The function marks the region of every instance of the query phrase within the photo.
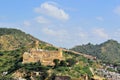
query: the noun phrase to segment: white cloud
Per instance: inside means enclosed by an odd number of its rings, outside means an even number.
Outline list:
[[[56,5],[51,3],[46,2],[42,4],[41,3],[40,7],[38,7],[34,9],[35,11],[35,12],[39,13],[53,17],[57,19],[61,20],[65,21],[63,20],[68,20],[69,19],[69,15],[62,9],[57,7]]]
[[[67,35],[67,31],[65,30],[55,30],[47,28],[43,28],[42,32],[43,30],[43,34],[44,33],[48,35],[58,37],[62,37]]]
[[[17,28],[17,29],[21,26],[19,24],[11,23],[4,23],[0,22],[0,27],[5,28],[3,27],[10,28]]]
[[[117,13],[115,14],[120,15],[120,6],[118,6],[114,9],[114,13]]]
[[[25,26],[30,26],[32,24],[28,21],[24,21],[23,24]]]
[[[45,28],[41,31],[43,31],[44,34],[45,32],[45,34],[54,36],[56,33],[56,32],[51,29]]]
[[[117,29],[114,33],[113,37],[118,38],[120,38],[120,29]]]
[[[49,23],[51,22],[47,19],[41,16],[36,17],[35,19],[38,23],[45,24]]]
[[[104,18],[100,16],[98,16],[95,18],[99,21],[104,21]]]
[[[104,30],[103,28],[96,28],[98,29],[95,29],[94,28],[93,33],[99,37],[103,38],[108,39],[109,36],[108,35]]]
[[[84,39],[88,37],[88,36],[85,32],[81,31],[78,33],[78,37],[81,37],[79,38]]]
[[[56,42],[63,44],[64,43],[68,42],[68,40],[70,36],[69,36],[67,31],[65,30],[58,29],[58,30],[47,28],[43,28],[42,32],[46,35],[48,39],[53,41]]]

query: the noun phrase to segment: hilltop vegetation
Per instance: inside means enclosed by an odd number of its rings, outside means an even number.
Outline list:
[[[99,64],[99,63],[96,62],[88,59],[84,57],[77,54],[76,54],[69,52],[63,52],[63,57],[65,58],[64,60],[60,60],[56,59],[54,60],[55,66],[45,66],[43,65],[39,62],[34,63],[30,63],[22,64],[22,53],[24,52],[24,48],[20,48],[22,49],[19,49],[11,51],[1,51],[0,54],[0,79],[5,79],[3,78],[10,79],[12,80],[13,76],[13,75],[16,71],[19,72],[21,73],[19,74],[23,74],[25,73],[24,77],[23,75],[22,77],[28,80],[30,79],[30,76],[33,76],[35,80],[45,80],[43,79],[54,80],[51,78],[54,78],[56,76],[68,76],[72,78],[73,79],[82,79],[82,76],[87,75],[89,78],[92,77],[92,74],[89,68],[92,67],[94,69],[96,69]],[[42,73],[38,76],[34,75],[31,75],[35,72],[39,72]],[[8,72],[7,75],[3,76],[2,77],[3,72]],[[54,51],[54,48],[53,49]]]
[[[68,76],[75,79],[77,78],[82,79],[82,76],[87,75],[89,78],[92,77],[92,74],[89,68],[91,67],[94,69],[96,69],[99,65],[99,63],[93,60],[90,60],[80,55],[67,51],[63,51],[63,54],[64,60],[60,60],[56,59],[53,61],[55,64],[54,66],[45,66],[40,63],[42,62],[30,63],[26,64],[22,64],[22,56],[25,51],[29,51],[30,48],[34,48],[35,47],[34,42],[36,40],[38,40],[30,35],[23,32],[19,30],[13,29],[0,28],[0,78],[1,80],[5,79],[8,80],[8,79],[12,80],[13,78],[13,73],[15,77],[16,76],[17,72],[21,74],[26,74],[23,76],[22,77],[28,80],[30,80],[30,77],[33,76],[34,79],[37,80],[46,80],[44,79],[52,80],[56,76]],[[58,50],[57,48],[49,44],[39,40],[40,42],[39,47],[41,49],[48,50],[46,51],[54,50]],[[40,72],[40,75],[32,75],[34,72]],[[2,74],[5,72],[7,72],[7,74]]]
[[[120,43],[116,42],[118,41],[113,40],[109,40],[99,45],[94,45],[90,43],[89,43],[85,45],[83,45],[77,46],[71,49],[72,50],[83,53],[84,55],[84,53],[87,54],[95,56],[99,59],[100,59],[104,62],[109,63],[120,63]]]
[[[0,50],[2,51],[6,51],[18,49],[22,47],[24,47],[31,44],[32,43],[36,40],[37,40],[39,39],[35,38],[29,34],[27,34],[24,32],[23,32],[20,30],[8,28],[0,28]],[[40,40],[41,44],[45,44],[45,42],[41,41]]]

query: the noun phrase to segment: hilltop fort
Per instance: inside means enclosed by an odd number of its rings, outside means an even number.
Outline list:
[[[60,61],[63,57],[62,54],[62,50],[60,49],[56,51],[51,51],[43,50],[38,48],[39,44],[39,41],[36,41],[35,44],[35,48],[30,49],[30,51],[26,52],[24,52],[23,57],[23,62],[21,63],[27,63],[36,62],[40,61],[43,65],[54,65],[53,60],[55,59],[59,59]]]

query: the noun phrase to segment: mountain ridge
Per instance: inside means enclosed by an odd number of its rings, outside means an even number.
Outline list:
[[[24,32],[20,30],[11,28],[0,28],[0,50],[4,51],[8,50],[6,51],[13,50],[23,47],[26,47],[24,46],[29,45],[33,43],[37,40],[40,41],[41,44],[45,44],[51,46],[52,46],[52,45],[46,42],[40,40],[36,38],[29,34],[27,34]]]
[[[100,44],[94,45],[90,43],[86,44],[87,45],[82,45],[76,46],[71,49],[72,50],[83,53],[84,55],[84,53],[95,56],[99,59],[100,59],[104,62],[111,63],[119,63],[120,61],[119,56],[120,58],[120,49],[119,51],[120,47],[120,43],[119,43],[115,40],[109,39],[111,40],[109,40],[105,42]]]

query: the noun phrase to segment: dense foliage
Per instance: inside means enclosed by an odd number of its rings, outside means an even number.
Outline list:
[[[99,45],[94,45],[90,43],[89,43],[85,45],[77,46],[73,48],[72,49],[72,50],[83,53],[83,54],[87,54],[95,56],[100,59],[104,62],[111,63],[119,63],[120,61],[120,57],[119,59],[120,55],[120,43],[116,42],[118,41],[111,40],[109,40]]]
[[[37,39],[28,34],[26,34],[26,33],[16,29],[6,28],[0,28],[0,50],[3,50],[1,51],[5,50],[9,51],[7,50],[14,50],[25,46],[29,45],[35,41],[36,39],[37,41]],[[41,41],[39,41],[42,43],[45,43]]]

